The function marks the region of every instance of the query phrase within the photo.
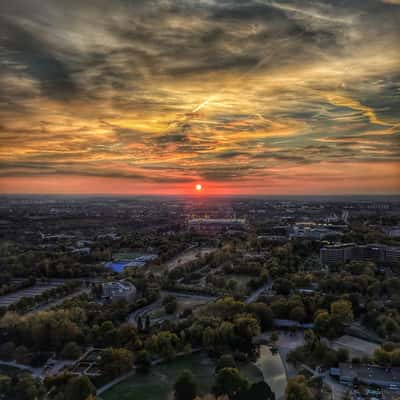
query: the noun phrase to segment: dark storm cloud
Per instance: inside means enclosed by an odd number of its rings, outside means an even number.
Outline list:
[[[175,143],[182,143],[187,142],[190,140],[187,135],[179,133],[175,134],[170,134],[162,136],[157,139],[158,142],[162,144]]]
[[[242,151],[236,151],[230,150],[232,151],[227,151],[221,152],[215,155],[216,158],[221,159],[231,159],[242,156],[249,156],[250,154],[246,152]]]
[[[21,68],[22,71],[29,74],[32,78],[39,81],[43,94],[50,97],[58,99],[66,99],[76,95],[76,86],[69,68],[48,48],[46,43],[37,38],[33,32],[29,31],[19,24],[0,16],[0,46],[7,56],[9,67],[13,65]],[[8,68],[3,63],[3,69]]]

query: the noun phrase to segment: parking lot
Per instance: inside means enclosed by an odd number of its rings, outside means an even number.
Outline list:
[[[374,352],[379,346],[378,344],[361,339],[349,335],[345,335],[332,342],[332,348],[337,350],[341,348],[348,350],[350,357],[354,357],[373,356]]]
[[[65,283],[60,280],[56,281],[52,281],[44,283],[38,283],[33,286],[29,288],[23,289],[0,297],[0,307],[7,307],[13,304],[18,302],[21,298],[26,297],[33,297],[39,295],[48,290],[62,285]]]

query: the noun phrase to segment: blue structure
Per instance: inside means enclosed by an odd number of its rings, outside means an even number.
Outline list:
[[[124,271],[126,267],[133,267],[137,268],[145,266],[147,263],[157,258],[157,255],[143,255],[131,260],[112,261],[105,264],[105,267],[112,270],[114,272],[120,273]]]

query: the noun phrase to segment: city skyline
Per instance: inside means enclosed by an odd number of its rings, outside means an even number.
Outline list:
[[[399,194],[400,62],[400,2],[395,0],[313,1],[188,1],[83,1],[17,0],[0,6],[0,193],[127,194],[196,194],[200,195],[279,194]]]

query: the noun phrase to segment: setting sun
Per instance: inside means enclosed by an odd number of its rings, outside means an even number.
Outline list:
[[[201,191],[202,189],[202,185],[200,184],[196,184],[195,188],[197,191]]]

